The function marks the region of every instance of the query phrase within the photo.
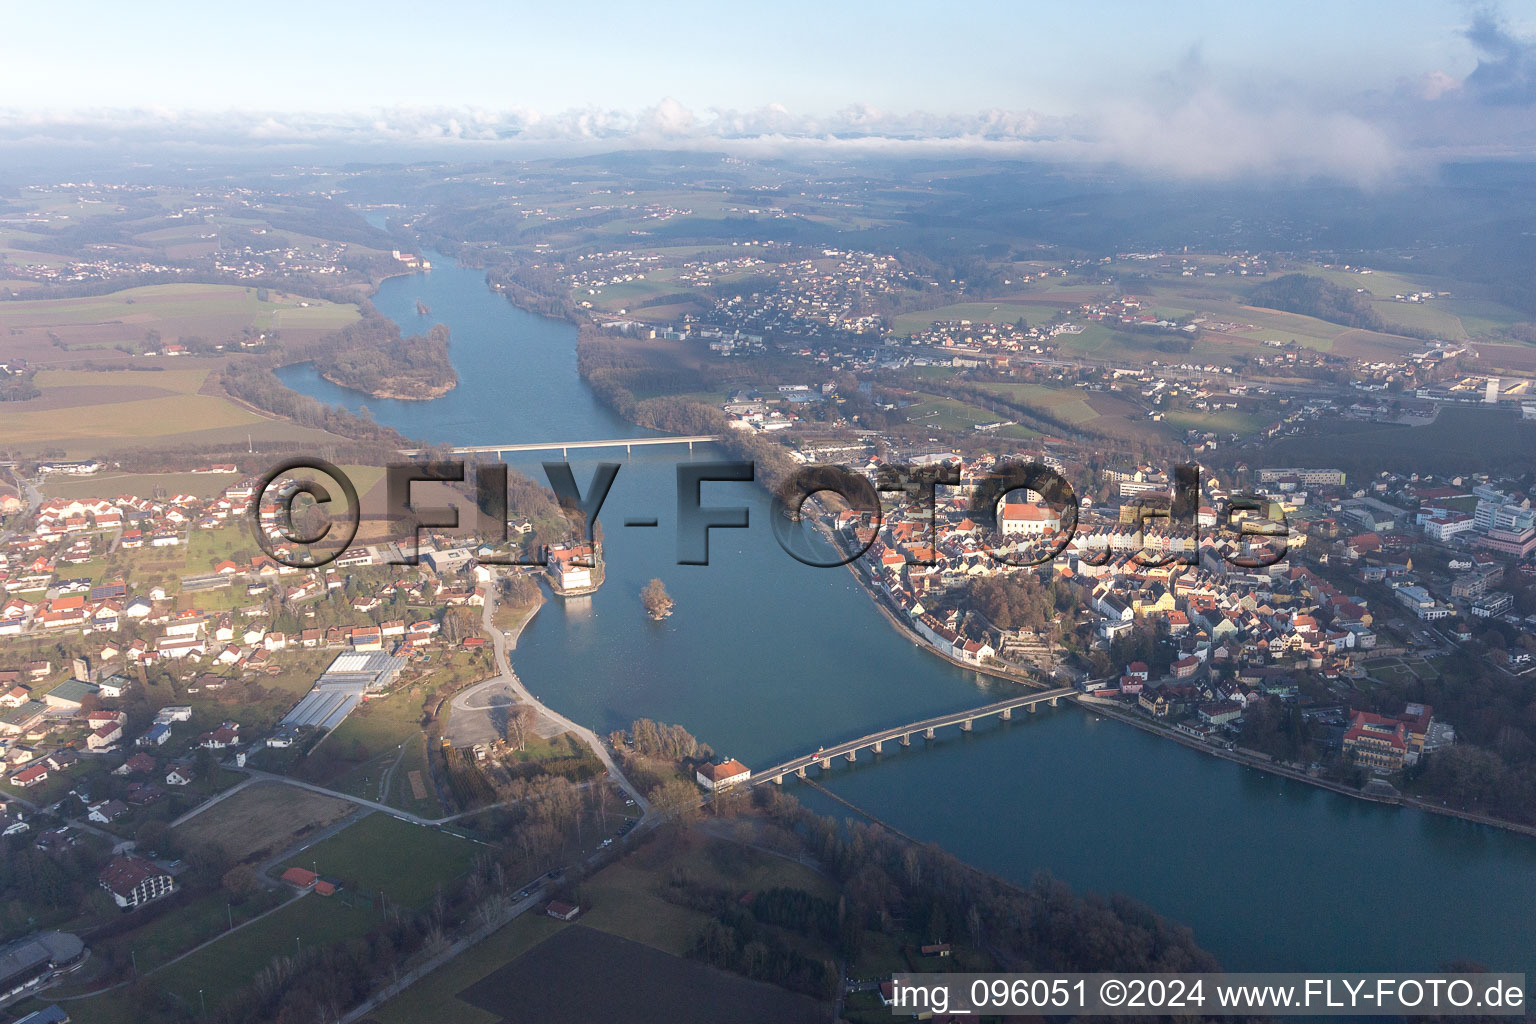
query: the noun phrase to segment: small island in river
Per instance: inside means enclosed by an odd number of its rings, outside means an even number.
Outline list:
[[[659,621],[671,615],[674,609],[675,603],[666,590],[665,586],[659,578],[652,578],[641,591],[641,598],[647,613],[654,620]]]

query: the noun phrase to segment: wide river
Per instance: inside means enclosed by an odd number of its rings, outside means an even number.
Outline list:
[[[1443,817],[1361,802],[1218,760],[1070,705],[899,750],[833,767],[827,788],[910,834],[936,842],[972,863],[1022,882],[1044,869],[1081,890],[1126,892],[1182,924],[1230,970],[1431,970],[1452,959],[1473,959],[1496,970],[1536,972],[1536,840]],[[601,514],[607,540],[607,584],[593,597],[547,604],[524,632],[513,659],[521,677],[545,702],[602,733],[643,717],[680,724],[722,753],[759,767],[882,727],[997,699],[1003,685],[939,661],[896,633],[843,569],[809,569],[782,552],[769,529],[764,494],[751,484],[706,483],[704,504],[751,508],[749,529],[711,531],[709,566],[676,565],[676,465],[719,455],[676,448],[571,453],[577,480],[584,490],[595,462],[607,458],[624,464]],[[371,409],[378,420],[414,438],[456,444],[602,439],[645,435],[597,403],[577,374],[572,326],[519,311],[486,287],[482,274],[433,256],[433,272],[385,281],[374,303],[412,334],[438,321],[449,325],[460,386],[442,399],[418,403],[377,400],[331,385],[303,365],[281,371],[287,384],[328,403]],[[659,625],[643,615],[638,592],[649,578],[662,577],[677,603],[676,614]],[[820,811],[844,812],[806,786],[785,786]],[[658,518],[658,528],[625,528],[629,516]]]

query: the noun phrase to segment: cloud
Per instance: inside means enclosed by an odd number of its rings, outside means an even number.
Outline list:
[[[1462,89],[1462,82],[1446,72],[1437,70],[1427,72],[1415,79],[1401,84],[1401,89],[1413,98],[1429,101],[1435,101],[1456,93]]]
[[[1384,133],[1349,114],[1244,107],[1207,85],[1168,104],[1120,104],[1068,119],[1035,112],[993,109],[966,115],[887,111],[859,103],[827,115],[800,115],[776,104],[750,110],[716,109],[694,112],[671,97],[638,112],[587,107],[546,114],[534,110],[415,107],[329,115],[246,111],[204,113],[141,109],[84,111],[52,115],[0,113],[0,143],[41,149],[53,145],[155,148],[180,155],[258,152],[290,158],[295,151],[312,150],[318,162],[342,150],[347,158],[391,159],[428,153],[501,156],[659,147],[724,151],[755,157],[917,157],[972,156],[1039,160],[1067,164],[1113,164],[1154,175],[1210,180],[1234,177],[1330,177],[1370,183],[1394,172],[1403,160]]]
[[[1150,172],[1186,179],[1223,180],[1235,178],[1335,179],[1371,186],[1405,171],[1412,162],[1387,129],[1347,110],[1316,110],[1300,104],[1245,105],[1211,87],[1203,87],[1165,105],[1144,101],[1113,104],[1098,115],[1089,152],[1097,158]]]
[[[1485,103],[1496,105],[1536,105],[1536,39],[1516,37],[1505,25],[1497,14],[1487,9],[1476,13],[1465,35],[1480,55],[1477,67],[1464,79],[1463,86],[1469,94]]]

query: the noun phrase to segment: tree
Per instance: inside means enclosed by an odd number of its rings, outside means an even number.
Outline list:
[[[672,778],[653,788],[648,795],[649,802],[665,817],[674,819],[681,826],[691,825],[699,816],[701,800],[699,790],[694,784],[679,778]]]
[[[667,592],[663,582],[658,578],[652,578],[641,591],[641,598],[647,613],[651,618],[659,620],[670,614],[673,608],[673,601]]]
[[[248,866],[241,864],[229,869],[223,876],[221,882],[223,889],[237,902],[241,902],[253,895],[262,887],[254,870]]]
[[[509,745],[518,752],[526,749],[527,734],[537,719],[537,711],[531,706],[524,704],[516,704],[509,709],[506,722],[505,737]]]

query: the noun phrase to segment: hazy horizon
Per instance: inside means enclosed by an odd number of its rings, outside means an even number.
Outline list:
[[[800,18],[792,5],[767,18],[703,8],[659,14],[457,8],[452,16],[424,19],[422,8],[400,4],[318,11],[280,2],[252,19],[165,3],[127,25],[86,17],[57,43],[42,9],[11,11],[17,37],[35,43],[7,57],[0,141],[13,165],[114,152],[168,159],[399,159],[434,154],[450,159],[590,152],[625,147],[722,150],[745,156],[981,155],[1133,169],[1150,176],[1192,180],[1327,179],[1368,186],[1422,177],[1446,160],[1536,156],[1536,28],[1501,8],[1449,3],[1304,7],[1299,13],[1188,3],[1155,11],[1118,3],[1068,11],[1000,7],[970,11],[964,24],[916,6],[821,9]],[[252,32],[266,34],[257,58],[232,70],[228,50],[252,47]],[[146,59],[169,44],[172,59]]]

